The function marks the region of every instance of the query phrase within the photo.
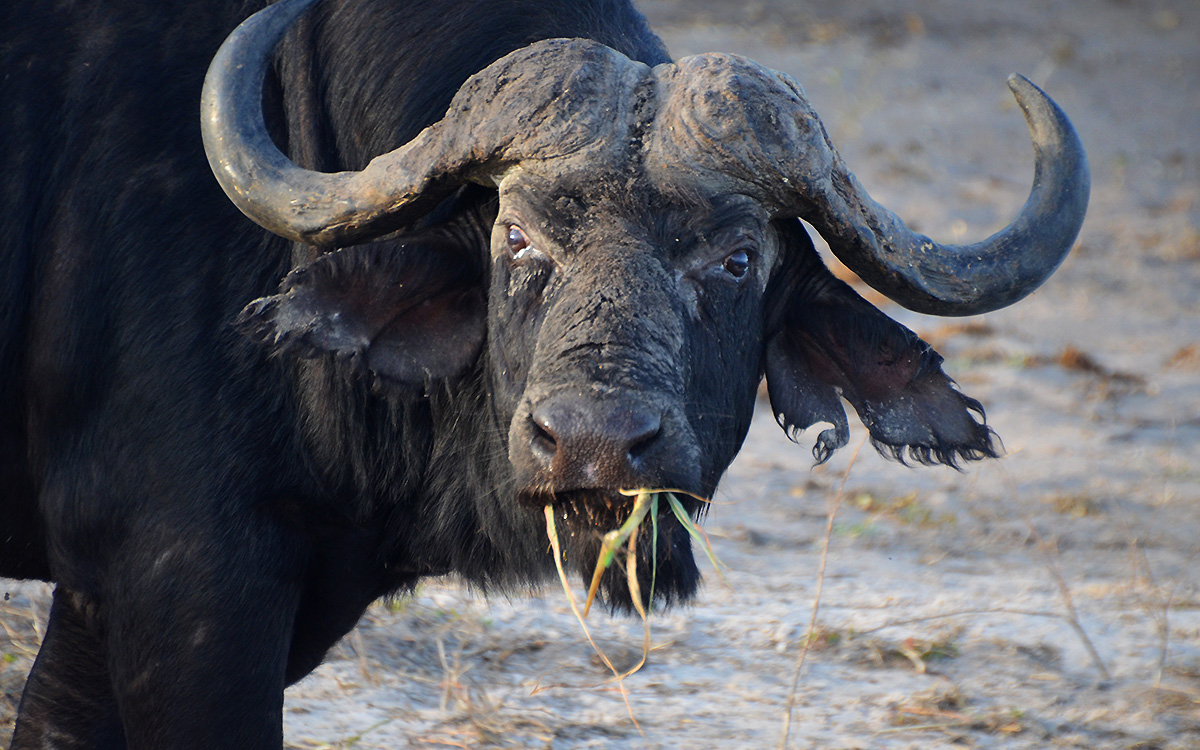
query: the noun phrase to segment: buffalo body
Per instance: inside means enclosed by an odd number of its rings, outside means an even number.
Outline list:
[[[203,105],[207,158],[196,113],[206,70],[225,37],[263,4],[117,1],[86,4],[33,0],[0,8],[0,139],[7,168],[0,195],[0,575],[56,582],[49,628],[24,694],[13,747],[280,747],[283,688],[311,671],[375,598],[409,589],[423,577],[455,572],[485,591],[537,584],[553,573],[542,508],[562,518],[568,563],[586,574],[604,533],[630,512],[621,489],[670,487],[709,497],[744,438],[764,372],[776,415],[789,433],[827,421],[813,454],[821,461],[846,440],[842,397],[858,409],[878,447],[897,457],[949,464],[996,454],[981,408],[942,374],[939,355],[828,273],[796,218],[805,215],[875,286],[918,309],[954,314],[1007,304],[1041,282],[1070,246],[1087,198],[1082,153],[1040,155],[1034,214],[1067,215],[1074,228],[1021,226],[971,255],[985,265],[1034,234],[1049,235],[1050,259],[1012,261],[1011,281],[989,285],[991,265],[963,284],[948,266],[964,253],[903,234],[901,223],[860,192],[794,82],[737,57],[704,56],[674,63],[631,5],[621,0],[413,3],[390,0],[326,0],[304,14],[284,8],[282,43],[249,41],[269,61],[248,94],[230,94],[253,63],[218,56]],[[686,530],[664,515],[658,540],[639,539],[659,562],[655,592],[665,603],[690,597],[699,580]],[[629,607],[627,582],[613,573],[601,590],[610,607]],[[926,253],[934,262],[892,264],[889,253]]]

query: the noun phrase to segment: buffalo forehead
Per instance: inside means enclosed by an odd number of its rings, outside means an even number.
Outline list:
[[[724,193],[752,193],[765,202],[802,185],[780,184],[790,182],[817,182],[827,179],[834,158],[823,127],[797,82],[742,56],[719,53],[696,55],[649,69],[618,54],[577,40],[553,50],[561,55],[562,70],[553,76],[524,75],[501,78],[507,83],[491,96],[526,94],[518,84],[555,88],[555,96],[536,96],[548,106],[517,122],[491,121],[490,127],[512,128],[524,145],[517,160],[495,182],[502,183],[512,172],[534,174],[576,193],[628,192],[646,184],[662,195],[683,189],[712,197]],[[549,65],[556,55],[550,54],[519,62]]]
[[[756,287],[763,290],[779,259],[775,234],[768,228],[772,212],[756,196],[745,194],[746,183],[681,170],[660,172],[662,179],[652,179],[644,168],[606,171],[578,160],[553,160],[559,163],[537,162],[512,171],[502,183],[499,222],[519,220],[553,244],[541,249],[564,260],[580,254],[597,260],[612,253],[650,254],[672,274],[685,274],[721,260],[721,252],[743,245],[749,236],[757,258],[753,274]],[[609,259],[602,261],[611,282],[615,273],[632,270]],[[675,286],[677,282],[653,273],[658,282]]]
[[[538,42],[506,56],[468,80],[455,96],[448,112],[460,126],[450,136],[462,141],[504,144],[497,155],[501,163],[593,153],[590,158],[604,160],[602,153],[622,143],[624,133],[637,118],[633,111],[651,69],[599,43],[578,39],[555,39]]]
[[[720,227],[735,224],[762,227],[772,214],[751,186],[718,170],[696,170],[693,163],[663,164],[660,160],[652,166],[628,158],[604,163],[593,161],[582,155],[569,157],[525,162],[510,171],[499,181],[500,203],[499,222],[506,222],[512,213],[525,214],[525,220],[545,223],[528,228],[559,234],[554,240],[567,242],[579,231],[590,234],[623,231],[646,235],[642,239],[661,240],[661,233],[703,236]]]
[[[676,179],[688,173],[721,191],[751,193],[766,202],[775,203],[774,196],[805,188],[799,183],[826,180],[834,159],[824,128],[800,87],[793,79],[737,55],[711,53],[684,58],[676,63],[654,68],[658,86],[656,116],[643,141],[645,169],[649,175],[672,175]]]

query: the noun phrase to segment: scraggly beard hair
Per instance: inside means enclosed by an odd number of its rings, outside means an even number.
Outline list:
[[[655,609],[685,602],[695,594],[700,577],[693,554],[690,537],[663,500],[658,506],[657,550],[653,538],[653,526],[648,515],[637,531],[637,577],[644,607],[650,608],[652,595]],[[632,498],[593,491],[573,491],[559,494],[552,499],[558,536],[565,559],[564,569],[578,573],[585,593],[592,578],[602,546],[603,534],[620,527],[629,517],[632,507]],[[597,596],[598,601],[612,612],[633,612],[626,567],[627,543],[616,554],[612,564],[603,575]]]

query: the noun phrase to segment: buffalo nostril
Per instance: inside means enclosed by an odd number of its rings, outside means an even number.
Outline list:
[[[659,436],[661,429],[661,419],[656,415],[645,415],[643,423],[637,425],[628,436],[628,455],[631,462],[636,461],[649,452]]]
[[[547,466],[549,466],[558,450],[558,441],[554,434],[552,425],[546,418],[539,419],[539,415],[535,414],[529,419],[532,426],[532,435],[530,441],[531,450],[536,457]]]
[[[556,482],[566,485],[590,486],[623,485],[636,481],[662,432],[662,420],[658,410],[634,400],[618,399],[594,399],[574,394],[559,394],[545,400],[532,409],[528,417],[525,440],[534,461],[541,469],[553,472]]]

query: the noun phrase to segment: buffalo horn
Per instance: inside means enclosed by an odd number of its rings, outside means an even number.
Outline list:
[[[374,159],[360,172],[320,173],[298,167],[275,146],[265,126],[262,108],[263,83],[273,52],[291,25],[315,0],[281,0],[249,18],[231,34],[215,56],[205,80],[201,105],[202,134],[209,162],[222,188],[242,212],[268,230],[295,241],[322,247],[343,246],[375,238],[408,224],[425,200],[443,197],[464,183],[494,184],[495,177],[523,159],[563,156],[609,140],[602,131],[625,121],[634,98],[628,94],[650,69],[602,45],[581,40],[546,40],[509,54],[467,81],[456,95],[445,117],[399,148]]]
[[[1035,290],[1057,268],[1072,247],[1083,222],[1089,198],[1090,178],[1086,155],[1074,127],[1054,101],[1024,77],[1013,75],[1007,81],[1030,127],[1035,157],[1035,174],[1032,189],[1020,213],[1008,226],[977,244],[943,245],[909,229],[896,215],[873,201],[834,151],[829,180],[822,182],[818,191],[800,194],[794,208],[826,239],[835,255],[873,288],[906,307],[918,312],[946,316],[976,315],[1008,306]]]
[[[1068,254],[1086,213],[1090,182],[1086,156],[1072,125],[1056,104],[1026,79],[1014,76],[1008,80],[1032,132],[1036,171],[1032,191],[1020,214],[1009,226],[980,243],[959,246],[939,244],[907,228],[897,216],[873,201],[846,166],[800,86],[790,78],[737,55],[710,53],[681,59],[672,66],[659,66],[665,89],[655,142],[656,168],[677,170],[679,164],[724,181],[729,190],[744,190],[761,198],[776,217],[802,217],[816,228],[838,258],[875,289],[914,311],[942,315],[971,315],[998,309],[1019,300],[1043,282]]]

